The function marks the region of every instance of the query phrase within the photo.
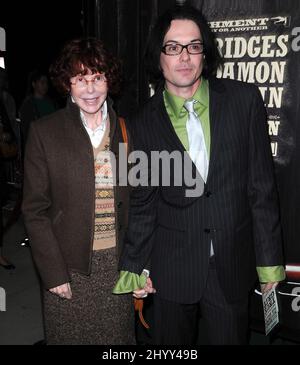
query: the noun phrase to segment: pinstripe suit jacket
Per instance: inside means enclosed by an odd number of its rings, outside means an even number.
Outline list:
[[[181,303],[192,303],[199,300],[205,287],[208,270],[211,239],[213,242],[217,272],[220,284],[228,301],[234,302],[247,295],[256,278],[256,266],[282,265],[281,233],[278,210],[277,193],[274,178],[273,164],[267,130],[265,109],[259,91],[255,86],[231,80],[210,79],[209,84],[210,102],[211,148],[208,176],[203,196],[196,198],[185,197],[186,185],[179,186],[137,187],[132,191],[129,215],[129,224],[120,261],[120,269],[140,273],[149,259],[151,259],[151,276],[158,295],[165,299]],[[183,153],[184,149],[173,128],[165,108],[162,90],[155,94],[131,121],[135,149],[144,151],[148,156],[152,150],[171,152],[177,150]]]

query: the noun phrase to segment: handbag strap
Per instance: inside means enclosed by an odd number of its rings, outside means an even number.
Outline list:
[[[119,117],[119,121],[121,129],[123,139],[123,143],[124,142],[126,146],[126,151],[128,156],[128,136],[126,126],[125,119],[121,117]]]
[[[143,309],[143,306],[144,302],[142,298],[134,298],[134,308],[137,312],[138,311],[139,318],[143,326],[147,329],[149,329],[149,326],[145,320],[142,313]],[[119,117],[119,121],[121,129],[123,140],[126,146],[126,151],[128,155],[128,138],[126,126],[125,119],[121,117]]]
[[[134,309],[139,312],[138,313],[141,324],[147,329],[151,328],[150,327],[143,317],[143,312],[142,314],[144,302],[145,301],[141,298],[134,298]]]

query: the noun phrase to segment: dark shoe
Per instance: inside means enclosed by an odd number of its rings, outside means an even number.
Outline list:
[[[15,269],[15,266],[7,260],[4,256],[0,255],[0,267],[2,267],[7,270],[11,270]]]
[[[0,267],[2,267],[7,270],[14,270],[16,267],[12,264],[0,264]]]
[[[45,340],[41,340],[33,344],[34,345],[38,346],[41,345],[46,345],[46,341]]]

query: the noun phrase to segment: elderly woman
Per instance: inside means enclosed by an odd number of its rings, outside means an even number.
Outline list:
[[[84,39],[69,42],[50,71],[53,81],[60,91],[69,96],[66,108],[31,124],[25,155],[25,167],[23,212],[35,262],[44,287],[43,294],[46,340],[48,344],[93,344],[97,345],[134,344],[134,315],[131,295],[119,296],[112,294],[112,286],[118,277],[117,264],[127,220],[128,188],[117,186],[112,181],[118,181],[118,170],[113,168],[112,151],[117,160],[115,166],[119,166],[118,157],[119,143],[125,142],[127,134],[112,108],[112,102],[107,93],[117,93],[119,86],[119,73],[118,62],[106,51],[101,42],[95,39]]]

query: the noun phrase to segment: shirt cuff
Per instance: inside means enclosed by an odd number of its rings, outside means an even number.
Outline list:
[[[115,294],[123,294],[133,292],[134,290],[143,288],[145,286],[147,278],[145,274],[143,273],[140,275],[130,272],[126,271],[122,271],[121,270],[119,279],[116,284],[113,290],[114,295]]]
[[[278,282],[284,280],[286,276],[285,271],[283,266],[268,266],[264,267],[256,267],[260,283]]]

